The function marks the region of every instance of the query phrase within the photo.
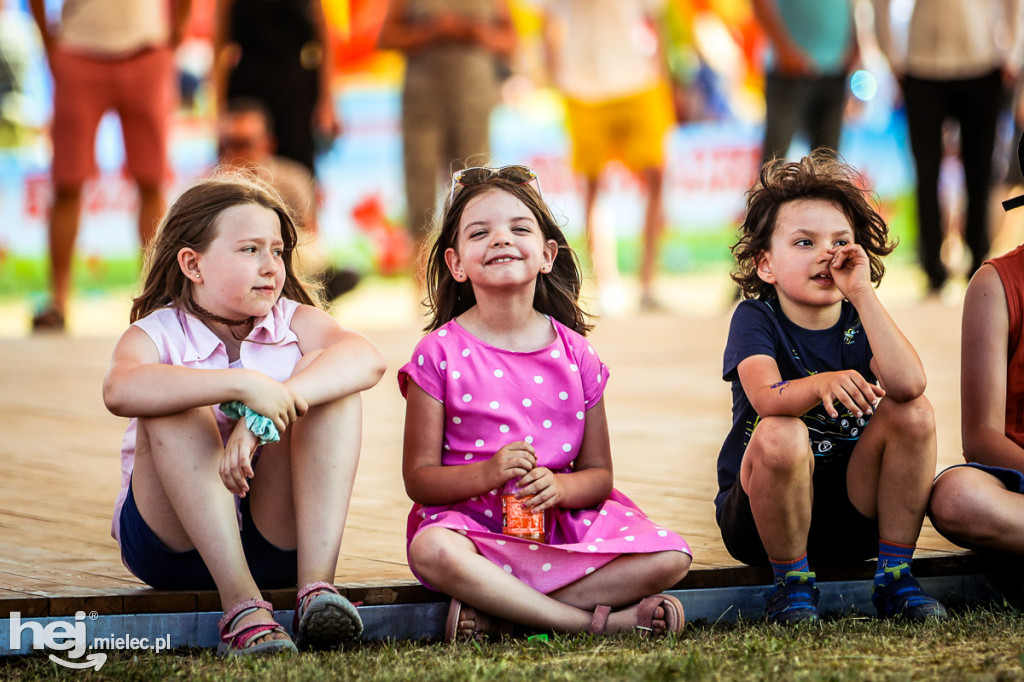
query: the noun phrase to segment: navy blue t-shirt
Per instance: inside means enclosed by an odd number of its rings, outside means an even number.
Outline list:
[[[783,380],[794,380],[822,372],[852,369],[858,371],[868,382],[877,383],[870,367],[872,352],[856,310],[848,301],[843,301],[839,322],[829,329],[811,330],[799,327],[785,317],[776,297],[765,300],[745,300],[739,304],[733,316],[724,355],[723,379],[732,383],[733,405],[733,426],[723,445],[718,458],[719,493],[716,498],[716,514],[720,510],[726,494],[738,480],[741,461],[758,417],[744,391],[736,368],[746,358],[757,355],[766,355],[775,359]],[[835,405],[840,415],[833,420],[820,403],[801,417],[809,431],[812,450],[817,457],[849,457],[870,416],[857,418],[842,404]]]

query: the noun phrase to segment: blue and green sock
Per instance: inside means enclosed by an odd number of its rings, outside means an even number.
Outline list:
[[[785,583],[787,574],[792,573],[796,573],[806,575],[810,573],[808,560],[806,551],[795,559],[784,561],[778,561],[769,557],[769,561],[774,574],[774,579],[776,583]]]
[[[900,575],[910,573],[912,559],[916,546],[891,542],[879,539],[878,561],[874,578],[875,586],[887,584],[899,579]]]

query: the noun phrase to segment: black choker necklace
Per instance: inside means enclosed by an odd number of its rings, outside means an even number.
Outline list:
[[[255,320],[255,315],[242,320],[233,320],[216,315],[192,301],[192,306],[200,316],[215,322],[229,326],[240,326],[250,324]]]

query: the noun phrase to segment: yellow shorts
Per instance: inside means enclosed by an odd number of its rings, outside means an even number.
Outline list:
[[[659,85],[646,91],[626,97],[595,103],[567,98],[567,119],[568,129],[573,145],[572,163],[575,170],[590,178],[598,177],[607,163],[613,159],[620,161],[628,168],[635,171],[662,166],[664,158],[664,136],[674,122],[674,113],[670,91],[667,85]]]

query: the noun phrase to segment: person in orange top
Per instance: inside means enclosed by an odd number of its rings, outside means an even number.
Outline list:
[[[1024,244],[1008,253],[985,261],[970,281],[964,301],[962,328],[961,391],[961,429],[965,464],[954,465],[940,473],[933,488],[929,510],[932,522],[936,529],[954,543],[971,549],[988,549],[1024,555],[1024,374]],[[1024,195],[1003,202],[1007,210],[1024,205]],[[1018,149],[1018,158],[1024,169],[1024,140],[1023,136]]]

